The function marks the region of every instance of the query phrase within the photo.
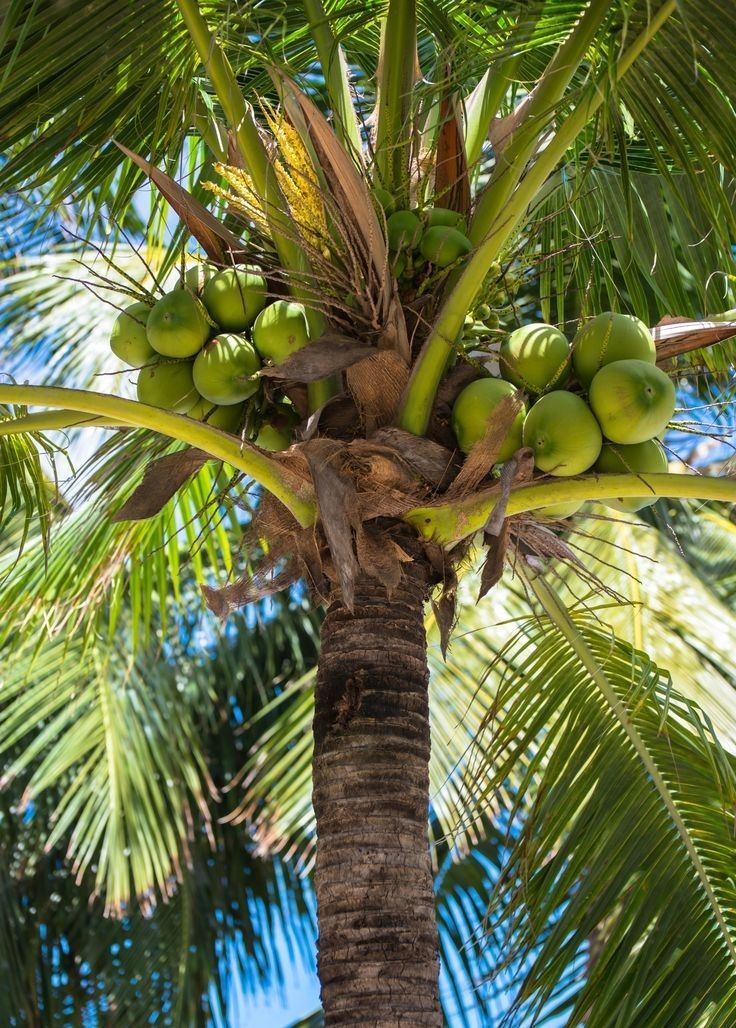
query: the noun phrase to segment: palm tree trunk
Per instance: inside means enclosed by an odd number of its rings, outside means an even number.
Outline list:
[[[440,1026],[438,941],[427,831],[429,784],[428,674],[423,606],[428,593],[429,571],[423,556],[409,564],[405,564],[403,579],[389,600],[382,584],[364,575],[356,583],[354,608],[351,614],[338,597],[330,605],[323,626],[315,709],[314,805],[317,825],[316,885],[319,931],[319,972],[326,1025]]]

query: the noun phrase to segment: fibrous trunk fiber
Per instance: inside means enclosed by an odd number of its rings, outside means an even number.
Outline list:
[[[330,605],[323,626],[315,711],[314,803],[318,838],[315,876],[319,927],[319,971],[326,1025],[440,1026],[442,1022],[438,993],[438,944],[427,830],[429,781],[428,675],[424,615],[429,579],[427,564],[420,555],[405,566],[402,580],[389,599],[381,583],[364,575],[357,583],[352,613],[337,597]]]

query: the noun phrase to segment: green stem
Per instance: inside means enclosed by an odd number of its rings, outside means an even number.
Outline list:
[[[197,0],[176,0],[179,11],[238,143],[238,148],[259,197],[283,266],[289,270],[304,271],[306,266],[303,253],[294,241],[284,199],[273,167],[261,139],[251,106],[246,103],[230,63],[210,31],[199,9]]]
[[[329,376],[331,377],[311,382],[307,384],[307,393],[309,410],[313,413],[325,404],[332,396],[336,395],[340,388],[338,376]]]
[[[552,589],[542,577],[525,574],[522,569],[523,579],[537,597],[547,616],[566,640],[621,725],[659,795],[683,843],[718,924],[732,963],[736,963],[736,948],[719,900],[714,891],[709,874],[692,839],[686,823],[668,786],[628,710],[620,698],[584,637],[577,627],[568,610],[556,591]]]
[[[565,41],[560,46],[533,90],[524,101],[518,113],[523,116],[499,155],[492,176],[477,205],[469,230],[469,237],[474,244],[481,243],[505,207],[531,157],[543,130],[577,70],[610,9],[610,0],[592,0],[590,5]]]
[[[663,473],[642,475],[628,474],[614,474],[569,478],[520,485],[511,491],[506,508],[506,517],[536,510],[544,506],[568,502],[639,497],[671,497],[736,502],[736,479]],[[500,492],[498,487],[446,504],[413,508],[403,516],[423,536],[445,546],[450,546],[475,534],[483,528],[499,499]]]
[[[193,126],[216,160],[226,164],[228,158],[227,143],[224,127],[207,109],[199,96],[196,98],[193,116]]]
[[[279,499],[291,512],[302,526],[312,525],[316,519],[316,507],[310,488],[301,483],[296,484],[282,465],[253,446],[202,422],[128,399],[90,391],[42,386],[0,384],[0,403],[44,406],[64,410],[76,411],[114,420],[124,425],[148,429],[191,446],[197,447],[216,459],[223,460],[252,478]]]
[[[605,78],[593,84],[533,164],[511,196],[488,234],[479,245],[449,294],[416,362],[404,396],[398,423],[400,427],[417,435],[423,435],[426,431],[436,391],[463,325],[465,316],[472,304],[491,265],[526,214],[537,193],[579,134],[605,99]],[[634,43],[619,59],[612,74],[617,82],[629,69],[670,15],[675,11],[677,0],[667,0]]]
[[[309,22],[310,32],[316,47],[327,89],[330,104],[333,112],[335,133],[345,149],[349,152],[360,162],[362,146],[349,85],[348,70],[342,51],[333,33],[321,0],[303,0],[303,5]]]
[[[416,54],[417,27],[416,18],[416,0],[389,0],[388,10],[383,26],[379,67],[376,139],[376,166],[380,185],[396,197],[397,207],[403,207],[408,200],[411,93],[413,88]]]
[[[79,412],[63,409],[55,411],[49,411],[31,414],[6,420],[0,420],[0,437],[20,434],[77,428],[78,427],[114,428],[123,427],[119,420],[90,416],[80,416]]]

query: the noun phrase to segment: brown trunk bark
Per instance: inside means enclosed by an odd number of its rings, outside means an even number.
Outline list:
[[[438,942],[428,841],[429,750],[428,674],[423,614],[429,579],[427,567],[421,556],[404,567],[404,578],[389,600],[381,584],[364,576],[357,583],[352,615],[337,597],[329,607],[323,627],[315,710],[314,804],[318,838],[315,876],[319,929],[319,972],[326,1025],[440,1026]]]

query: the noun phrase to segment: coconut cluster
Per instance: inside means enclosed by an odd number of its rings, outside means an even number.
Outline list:
[[[435,206],[422,210],[396,209],[394,198],[385,190],[378,188],[374,192],[374,196],[386,216],[386,228],[393,273],[400,281],[409,281],[425,273],[428,265],[438,269],[446,269],[471,253],[472,245],[466,234],[467,222],[462,214],[446,208]]]
[[[662,435],[675,410],[675,387],[667,375],[656,366],[656,349],[650,331],[638,318],[607,311],[583,324],[570,344],[563,333],[549,324],[528,324],[514,331],[502,342],[499,353],[500,378],[482,378],[471,383],[459,395],[453,407],[452,424],[460,449],[467,454],[484,435],[488,421],[505,397],[517,396],[521,406],[501,445],[497,460],[505,461],[521,446],[531,447],[538,471],[554,476],[574,476],[591,470],[607,473],[655,473],[667,471],[667,458],[657,437]],[[656,502],[655,497],[606,501],[608,506],[630,513]],[[557,504],[537,512],[543,516],[561,518],[576,512],[582,503]]]
[[[282,450],[290,445],[297,414],[285,396],[270,403],[264,413],[260,401],[261,384],[258,373],[264,363],[279,364],[310,341],[305,306],[289,300],[268,301],[265,280],[259,270],[251,267],[214,268],[204,264],[189,268],[180,287],[165,294],[151,306],[140,301],[129,306],[115,319],[109,345],[118,358],[138,370],[137,391],[139,401],[194,418],[234,434],[240,432],[250,412],[250,422],[256,425],[255,444],[270,450]]]

